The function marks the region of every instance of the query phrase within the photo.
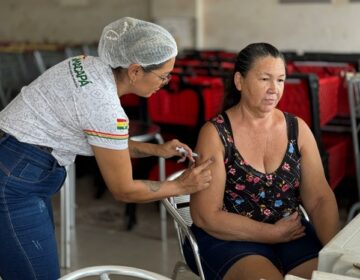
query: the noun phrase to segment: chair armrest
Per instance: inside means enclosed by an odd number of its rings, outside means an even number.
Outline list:
[[[108,274],[121,275],[125,276],[129,276],[142,279],[155,280],[171,280],[166,277],[156,273],[145,270],[132,267],[112,265],[107,266],[98,266],[88,267],[74,271],[60,278],[59,280],[73,280],[83,278],[89,276],[96,276],[94,275],[100,276],[100,279],[108,279]]]
[[[189,227],[181,216],[176,210],[172,204],[170,203],[168,199],[163,199],[162,202],[164,206],[168,212],[173,218],[179,227],[186,236],[188,239],[194,254],[194,256],[197,266],[199,275],[201,279],[205,279],[204,274],[202,268],[200,257],[200,254],[196,239],[195,238]],[[183,244],[179,244],[180,246]]]

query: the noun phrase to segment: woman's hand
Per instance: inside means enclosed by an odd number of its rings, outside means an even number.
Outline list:
[[[301,217],[298,212],[294,212],[294,213],[287,217],[281,219],[274,224],[274,231],[272,232],[274,239],[275,237],[274,243],[279,243],[286,242],[300,238],[304,236],[305,232],[304,233],[305,228],[302,224],[301,221]]]
[[[195,160],[192,155],[192,150],[185,144],[176,139],[174,139],[162,144],[159,145],[159,156],[166,158],[169,158],[174,156],[178,156],[182,157],[177,161],[179,162],[183,162],[188,158],[192,163],[196,161]],[[182,152],[178,149],[182,147],[184,152]]]

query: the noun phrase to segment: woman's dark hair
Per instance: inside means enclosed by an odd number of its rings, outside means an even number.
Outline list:
[[[254,43],[247,46],[239,52],[236,58],[234,67],[234,71],[227,82],[227,86],[223,104],[223,112],[236,104],[240,101],[241,95],[240,91],[236,87],[234,81],[234,77],[237,71],[244,77],[245,77],[257,59],[266,57],[270,56],[276,58],[281,58],[285,64],[285,59],[282,53],[276,48],[270,44],[266,43]]]

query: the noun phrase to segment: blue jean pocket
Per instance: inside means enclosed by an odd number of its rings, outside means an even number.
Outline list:
[[[40,179],[44,169],[30,163],[27,163],[24,168],[19,175],[19,178],[27,180],[38,180]]]

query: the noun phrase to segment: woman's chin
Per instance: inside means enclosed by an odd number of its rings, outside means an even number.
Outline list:
[[[159,89],[158,89],[156,90],[155,90],[151,92],[147,95],[147,97],[151,97],[151,96],[159,91]]]

